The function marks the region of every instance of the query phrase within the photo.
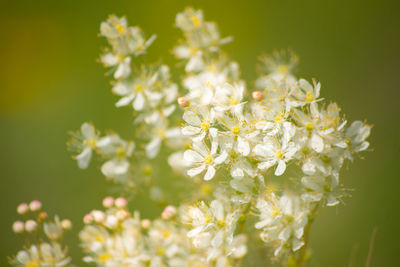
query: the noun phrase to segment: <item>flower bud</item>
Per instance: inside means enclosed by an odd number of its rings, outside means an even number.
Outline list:
[[[93,210],[91,213],[91,214],[93,218],[96,223],[102,223],[104,221],[105,217],[105,216],[104,212],[103,212],[99,210]]]
[[[39,217],[38,215],[39,220],[43,221],[47,219],[48,217],[48,216],[47,212],[40,212]]]
[[[184,107],[185,107],[189,106],[190,102],[187,98],[183,97],[179,97],[177,101],[179,106]]]
[[[124,220],[130,216],[128,215],[130,215],[128,211],[124,210],[121,210],[117,211],[116,215],[118,219],[122,221],[123,220]]]
[[[13,231],[17,234],[22,234],[24,231],[25,226],[23,222],[21,221],[18,221],[14,222],[14,223],[12,227]]]
[[[71,229],[72,228],[72,224],[70,220],[66,219],[65,219],[61,221],[61,226],[63,230],[67,231]]]
[[[84,225],[85,224],[89,224],[93,222],[93,218],[91,214],[86,214],[83,218]]]
[[[37,224],[36,222],[32,220],[29,220],[25,222],[25,230],[30,233],[34,232],[37,228]]]
[[[111,229],[115,229],[118,225],[118,220],[116,216],[112,215],[108,215],[104,223],[105,225]]]
[[[28,204],[24,203],[22,203],[18,205],[17,209],[17,213],[21,215],[24,215],[28,213],[29,212],[29,208]]]
[[[253,99],[257,101],[259,101],[263,99],[263,97],[264,97],[262,92],[260,91],[253,91],[252,94]]]
[[[151,225],[151,221],[147,219],[145,219],[141,221],[141,227],[146,230],[147,230],[149,229]]]
[[[127,204],[127,200],[125,198],[121,197],[120,197],[116,199],[115,202],[115,206],[119,208],[125,208]]]
[[[110,197],[106,197],[106,199],[105,197],[102,203],[105,208],[111,208],[114,204],[114,198]]]
[[[166,207],[163,211],[161,215],[162,219],[166,220],[170,219],[176,215],[177,211],[175,207],[170,205]]]
[[[37,200],[34,200],[30,202],[29,207],[32,212],[36,212],[40,210],[42,208],[42,204],[41,202]]]

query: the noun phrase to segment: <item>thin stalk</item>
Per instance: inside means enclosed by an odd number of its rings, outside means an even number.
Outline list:
[[[320,205],[318,202],[310,212],[308,216],[309,221],[304,230],[304,244],[302,248],[300,250],[297,257],[295,266],[298,267],[303,267],[305,262],[304,263],[306,252],[308,247],[310,234],[311,226],[315,218],[315,216],[319,209]]]

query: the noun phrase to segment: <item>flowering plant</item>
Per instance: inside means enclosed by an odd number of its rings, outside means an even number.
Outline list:
[[[176,16],[176,26],[183,32],[183,37],[172,51],[185,72],[179,85],[173,82],[170,68],[162,63],[146,64],[140,60],[157,37],[146,37],[141,28],[129,26],[126,19],[111,15],[101,26],[100,33],[109,43],[100,59],[112,77],[112,92],[120,97],[115,106],[133,108],[135,133],[130,141],[113,132],[102,134],[90,123],[84,122],[77,133],[73,133],[69,146],[80,169],[88,168],[94,153],[101,161],[101,173],[108,179],[121,186],[121,195],[145,194],[165,208],[156,220],[142,219],[138,211],[129,212],[127,197],[106,197],[103,202],[104,210],[94,210],[84,216],[85,227],[79,234],[85,262],[92,262],[99,266],[218,266],[241,266],[248,251],[249,244],[260,246],[264,259],[271,258],[289,266],[304,266],[310,258],[308,239],[312,223],[323,207],[339,205],[347,194],[339,178],[341,167],[367,149],[371,126],[361,121],[347,123],[336,103],[326,103],[320,95],[321,84],[315,80],[307,81],[293,75],[299,59],[291,52],[281,52],[261,59],[260,75],[251,90],[240,77],[239,65],[228,57],[221,48],[233,39],[221,36],[215,23],[205,21],[201,10],[187,8]],[[70,266],[71,261],[61,243],[64,231],[71,228],[70,221],[56,219],[49,222],[38,201],[18,206],[18,213],[25,216],[30,212],[36,215],[35,219],[14,222],[13,229],[17,234],[35,234],[35,240],[9,260],[14,266]],[[176,178],[184,192],[175,204],[170,201],[172,195],[160,185],[160,179]],[[161,171],[158,166],[167,160],[171,169]],[[264,246],[271,248],[271,254],[264,250]],[[42,227],[47,241],[41,236]]]

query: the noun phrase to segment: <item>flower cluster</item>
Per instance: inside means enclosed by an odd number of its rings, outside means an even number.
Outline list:
[[[65,231],[71,230],[72,224],[68,219],[60,220],[57,216],[52,220],[50,220],[46,212],[42,210],[42,206],[41,202],[37,200],[33,200],[29,204],[25,203],[21,203],[17,208],[17,212],[24,218],[25,222],[21,221],[15,221],[12,227],[14,232],[22,237],[26,238],[27,242],[25,249],[19,251],[15,257],[10,258],[10,263],[14,266],[22,267],[57,266],[61,267],[66,266],[70,266],[71,259],[67,255],[67,249],[63,247],[61,242]]]
[[[204,252],[192,246],[187,236],[187,232],[176,219],[178,218],[177,209],[172,206],[167,206],[162,213],[160,218],[152,221],[140,218],[139,212],[135,211],[133,214],[127,210],[127,203],[126,199],[122,198],[113,199],[112,197],[107,197],[102,201],[105,211],[95,210],[84,216],[84,222],[86,225],[79,235],[82,242],[83,250],[89,255],[84,258],[84,262],[94,262],[99,266],[174,266],[178,267],[195,266],[212,266],[207,263]]]
[[[113,16],[101,24],[101,35],[107,39],[109,45],[100,59],[113,75],[112,92],[120,97],[115,106],[132,106],[134,113],[134,133],[129,142],[113,132],[102,135],[89,123],[83,123],[79,132],[74,134],[69,145],[80,168],[87,168],[94,152],[102,161],[100,171],[107,178],[124,186],[124,193],[142,194],[166,208],[156,220],[141,219],[138,211],[128,212],[126,199],[108,197],[103,200],[104,210],[93,210],[84,217],[85,228],[79,233],[85,255],[84,261],[94,263],[98,266],[175,266],[232,267],[246,264],[244,257],[252,252],[250,247],[257,244],[251,238],[253,233],[274,251],[272,257],[296,266],[303,267],[311,224],[323,207],[339,205],[346,194],[339,174],[345,163],[353,161],[359,153],[368,150],[371,126],[361,121],[348,123],[337,104],[325,101],[321,95],[321,84],[315,79],[309,81],[295,76],[298,57],[293,52],[280,52],[261,58],[260,75],[250,87],[240,77],[239,65],[228,57],[221,48],[233,38],[222,38],[215,23],[206,21],[201,10],[187,8],[177,15],[175,24],[184,35],[172,52],[183,68],[180,82],[173,82],[170,68],[162,64],[145,64],[139,60],[156,37],[146,39],[140,27],[129,27],[126,19]],[[42,250],[56,247],[54,240],[58,240],[63,223],[57,220],[51,225],[44,225],[45,233],[52,242],[48,245],[34,246],[13,260],[27,265],[32,258],[44,259]],[[14,232],[31,232],[42,219],[30,222],[14,224]],[[55,253],[60,267],[69,264],[69,257]],[[168,198],[163,189],[167,181],[169,187],[178,186]],[[164,167],[167,154],[169,164],[174,172]]]

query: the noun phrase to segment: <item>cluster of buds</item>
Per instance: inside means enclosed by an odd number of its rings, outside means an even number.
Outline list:
[[[52,221],[48,217],[48,213],[42,210],[42,204],[39,200],[34,200],[29,203],[20,203],[17,208],[17,213],[23,217],[25,221],[15,221],[12,228],[15,233],[26,238],[27,242],[26,249],[19,251],[15,257],[10,258],[10,263],[14,266],[70,266],[71,259],[66,255],[66,249],[62,247],[62,238],[65,232],[70,230],[73,227],[71,221],[67,219],[60,220],[56,215]]]
[[[79,235],[82,242],[82,247],[87,255],[84,259],[85,262],[91,262],[95,263],[99,266],[174,266],[181,267],[198,265],[208,267],[214,266],[207,263],[205,250],[199,250],[192,246],[185,229],[178,220],[179,216],[177,208],[170,205],[166,207],[161,214],[161,218],[155,220],[141,219],[138,211],[132,213],[127,210],[127,202],[125,198],[118,198],[106,197],[103,201],[104,211],[99,210],[95,210],[84,216],[84,220],[85,226]]]

